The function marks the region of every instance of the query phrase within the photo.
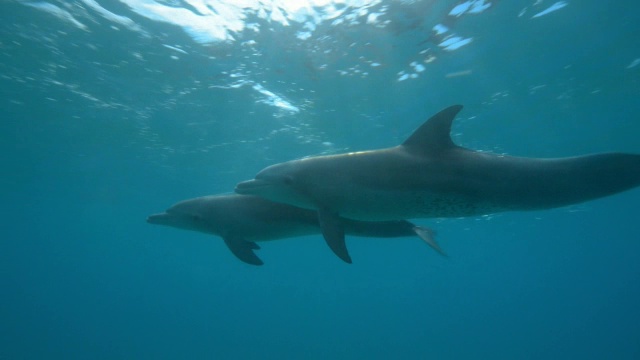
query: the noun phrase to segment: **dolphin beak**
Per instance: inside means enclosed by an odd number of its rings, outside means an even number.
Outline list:
[[[255,179],[246,181],[237,184],[235,188],[235,192],[239,194],[255,194],[264,188],[268,187],[270,184],[269,182],[262,180]]]
[[[161,213],[157,214],[154,214],[147,217],[146,222],[152,224],[166,224],[168,219],[169,219],[170,215],[166,213]]]

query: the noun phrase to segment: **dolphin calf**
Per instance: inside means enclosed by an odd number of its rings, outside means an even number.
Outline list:
[[[149,216],[147,222],[153,224],[157,224],[212,234],[222,237],[226,245],[235,256],[244,262],[254,265],[263,265],[262,260],[252,251],[260,248],[256,242],[320,233],[320,225],[315,211],[295,207],[284,204],[272,202],[256,196],[232,194],[222,194],[195,198],[182,201],[169,208],[166,212]],[[418,226],[404,220],[396,221],[368,222],[345,219],[340,219],[345,232],[352,235],[367,237],[395,237],[418,236],[438,252],[445,255],[434,239],[433,233],[430,229]],[[338,254],[347,253],[345,245],[345,249],[331,249]],[[340,256],[345,261],[351,264],[351,258]]]
[[[311,157],[272,165],[259,172],[254,179],[236,185],[236,193],[257,195],[267,199],[317,211],[325,240],[332,249],[344,249],[343,218],[371,221],[439,217],[462,217],[508,211],[549,209],[582,202],[610,195],[630,189],[640,184],[640,155],[617,153],[610,153],[551,159],[512,157],[476,151],[455,145],[450,137],[451,125],[462,106],[456,105],[442,110],[424,123],[403,144],[391,148],[326,156]]]

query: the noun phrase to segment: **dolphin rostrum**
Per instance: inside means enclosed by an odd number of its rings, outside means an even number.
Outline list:
[[[462,106],[456,105],[442,110],[424,123],[403,144],[391,148],[326,156],[311,157],[272,165],[259,172],[254,179],[236,185],[236,193],[257,195],[274,201],[317,210],[325,239],[331,248],[345,248],[342,218],[371,221],[439,217],[463,217],[507,211],[548,209],[582,202],[618,193],[640,185],[640,154],[608,153],[574,157],[549,159],[513,157],[475,151],[455,145],[450,137],[451,125]]]
[[[163,213],[152,215],[147,218],[147,223],[163,225],[217,235],[223,238],[224,242],[234,255],[244,262],[254,265],[264,264],[252,250],[260,249],[256,242],[320,233],[320,225],[315,211],[299,208],[284,204],[272,202],[256,196],[232,194],[222,194],[195,198],[182,201],[174,205]],[[418,236],[438,252],[445,255],[434,239],[433,233],[430,229],[415,225],[405,220],[373,222],[339,219],[346,233],[357,236],[386,238],[395,237]],[[351,262],[343,242],[344,249],[332,249],[335,253],[348,255],[339,257],[350,264]]]

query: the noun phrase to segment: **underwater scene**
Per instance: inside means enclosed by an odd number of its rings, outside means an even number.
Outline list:
[[[0,244],[0,359],[640,359],[640,186],[640,3],[633,1],[473,0],[0,0],[0,205],[2,229]]]

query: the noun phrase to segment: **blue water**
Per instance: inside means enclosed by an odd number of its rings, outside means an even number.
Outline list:
[[[400,143],[431,114],[454,103],[466,105],[453,129],[455,142],[474,149],[524,156],[555,157],[609,151],[640,153],[640,41],[639,3],[632,1],[384,1],[358,7],[320,2],[303,13],[271,7],[235,10],[240,29],[219,19],[234,19],[218,1],[5,1],[0,3],[0,219],[0,359],[640,359],[640,243],[637,230],[640,189],[566,208],[463,219],[415,219],[416,223],[433,228],[450,258],[443,258],[415,238],[385,239],[348,238],[354,265],[343,264],[318,235],[264,243],[258,254],[266,263],[259,268],[239,262],[217,237],[147,224],[145,218],[183,199],[229,191],[267,165],[305,156],[386,147]],[[433,36],[438,23],[449,30]],[[171,10],[162,19],[158,9]]]

